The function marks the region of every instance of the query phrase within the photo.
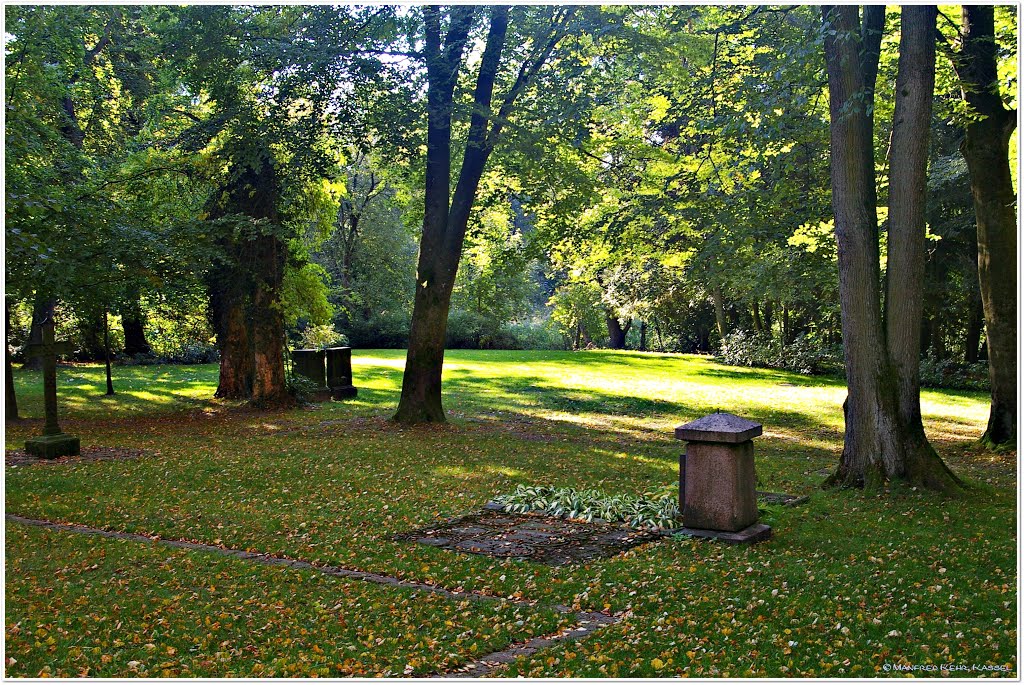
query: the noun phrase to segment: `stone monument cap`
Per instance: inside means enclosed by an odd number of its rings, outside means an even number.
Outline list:
[[[722,412],[710,414],[675,428],[675,439],[695,442],[742,443],[762,434],[762,425],[729,413]]]

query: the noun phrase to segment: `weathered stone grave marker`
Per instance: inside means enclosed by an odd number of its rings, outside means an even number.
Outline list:
[[[293,350],[292,357],[294,372],[311,380],[321,389],[325,391],[329,389],[334,400],[357,396],[357,389],[352,385],[351,347],[336,347],[324,350],[308,349]]]
[[[331,389],[333,398],[339,399],[357,396],[357,391],[352,382],[351,347],[336,347],[326,349],[327,379],[327,384]]]
[[[71,342],[55,342],[53,321],[51,317],[42,323],[42,343],[33,343],[27,346],[28,357],[41,358],[43,366],[45,422],[43,435],[26,440],[25,447],[27,452],[43,459],[53,459],[63,456],[72,456],[80,454],[80,439],[76,436],[64,434],[59,427],[58,419],[56,372],[56,359],[58,354],[66,354],[73,350]]]
[[[766,539],[772,534],[769,526],[757,523],[758,515],[753,443],[751,439],[762,434],[762,425],[728,413],[714,413],[675,428],[675,438],[687,441],[686,449],[680,458],[680,506],[684,528],[677,532],[695,536],[720,539],[730,542],[754,542]]]
[[[325,370],[325,351],[315,349],[299,349],[292,352],[292,360],[294,372],[314,382],[318,389],[327,389]]]

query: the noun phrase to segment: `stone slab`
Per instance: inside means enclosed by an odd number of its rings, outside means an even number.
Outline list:
[[[613,556],[638,545],[662,539],[664,532],[640,530],[612,524],[574,521],[537,514],[516,514],[495,510],[494,503],[489,503],[482,512],[463,516],[433,526],[395,535],[394,539],[499,558],[522,559],[552,565],[579,563],[602,557]]]
[[[76,436],[61,433],[50,435],[45,435],[29,439],[25,444],[25,451],[41,459],[55,459],[65,456],[76,456],[80,454],[80,438]]]
[[[342,399],[346,399],[356,397],[358,393],[357,388],[351,385],[346,386],[332,387],[330,393],[332,398],[337,400]]]
[[[762,425],[729,413],[720,412],[705,416],[675,428],[675,435],[677,439],[693,442],[707,442],[740,443],[761,435],[763,431]]]
[[[809,500],[809,496],[800,496],[788,494],[762,491],[757,491],[756,494],[758,501],[765,504],[779,504],[783,506],[796,506],[804,503]]]
[[[677,534],[691,537],[716,540],[732,544],[751,544],[768,540],[773,535],[770,526],[762,523],[756,523],[744,529],[734,532],[688,528],[684,527],[667,531],[667,534]]]

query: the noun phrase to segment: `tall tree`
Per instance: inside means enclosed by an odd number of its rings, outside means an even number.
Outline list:
[[[989,5],[964,5],[962,10],[963,24],[962,50],[954,62],[960,79],[963,96],[972,113],[961,148],[969,169],[971,189],[977,222],[978,270],[985,321],[991,389],[991,405],[988,425],[982,440],[989,445],[1014,444],[1017,436],[1017,274],[1017,207],[1009,163],[1009,142],[1016,125],[1017,113],[1004,105],[997,78],[997,48],[994,26],[994,7]]]
[[[874,87],[884,23],[884,6],[865,6],[862,23],[857,6],[822,6],[830,99],[832,188],[839,261],[841,311],[848,394],[845,406],[845,441],[839,467],[826,484],[874,488],[897,478],[949,493],[959,489],[960,482],[943,463],[925,437],[919,408],[918,363],[924,250],[924,209],[928,132],[934,81],[935,6],[903,6],[893,134],[894,163],[889,174],[890,218],[885,316],[879,290],[879,247],[873,133]]]
[[[450,303],[466,232],[483,171],[521,94],[537,75],[566,31],[575,12],[574,8],[548,8],[549,15],[528,43],[528,49],[496,112],[490,107],[508,34],[510,7],[494,6],[487,10],[488,28],[478,68],[467,137],[455,189],[451,191],[452,169],[452,131],[456,89],[479,8],[472,6],[456,6],[445,12],[438,6],[424,6],[423,12],[423,50],[427,79],[427,130],[424,214],[417,271],[417,283],[401,397],[395,419],[402,423],[444,422],[446,418],[441,399],[441,378]]]

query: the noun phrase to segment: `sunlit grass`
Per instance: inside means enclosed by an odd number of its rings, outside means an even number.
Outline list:
[[[7,469],[7,510],[16,514],[256,549],[471,589],[598,609],[632,610],[632,617],[578,645],[558,648],[507,668],[507,675],[649,676],[654,675],[875,675],[886,661],[1005,664],[1015,652],[1015,454],[991,455],[976,444],[987,418],[987,398],[983,393],[925,391],[922,403],[927,432],[954,470],[978,485],[964,500],[942,500],[916,490],[876,496],[818,489],[842,450],[842,380],[724,366],[703,357],[626,352],[447,352],[445,386],[449,425],[407,429],[388,422],[397,404],[404,351],[376,350],[354,353],[355,399],[288,411],[261,412],[209,399],[216,385],[216,366],[116,368],[116,398],[104,401],[102,367],[62,368],[62,404],[64,429],[79,433],[84,444],[143,448],[149,456],[138,460]],[[583,566],[552,568],[521,562],[503,562],[393,541],[393,534],[470,511],[523,482],[636,494],[674,482],[681,444],[671,435],[675,426],[720,408],[763,423],[764,435],[755,441],[760,488],[812,497],[807,505],[769,511],[774,540],[749,549],[680,540],[666,541]],[[41,424],[38,374],[16,374],[24,413],[37,419],[7,426],[7,447],[17,447]]]

